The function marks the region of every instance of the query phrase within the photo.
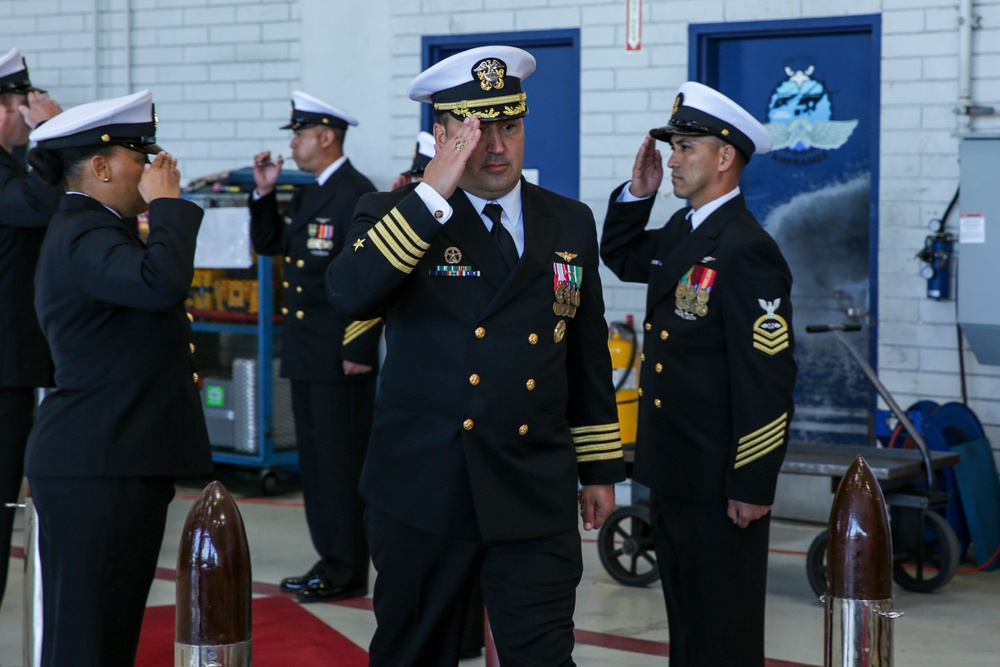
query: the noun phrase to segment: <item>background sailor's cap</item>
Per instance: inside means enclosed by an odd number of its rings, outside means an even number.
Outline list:
[[[667,125],[650,131],[650,135],[661,141],[669,141],[673,134],[696,136],[711,135],[733,145],[749,160],[754,153],[766,153],[772,149],[773,141],[766,128],[742,107],[721,93],[700,83],[690,81],[683,84],[678,90],[670,120]]]
[[[155,155],[162,150],[155,142],[156,120],[151,92],[144,90],[127,96],[93,102],[77,106],[60,113],[31,132],[30,140],[51,149],[113,145],[120,145],[139,152]]]
[[[279,128],[296,130],[302,127],[314,125],[321,125],[346,130],[348,126],[356,126],[359,122],[348,114],[333,106],[301,91],[294,91],[292,95],[292,106],[290,123]]]
[[[30,81],[27,66],[18,48],[14,46],[12,50],[0,57],[0,94],[9,93],[26,94],[33,91],[45,92],[33,86]]]
[[[410,84],[407,92],[411,100],[432,103],[436,112],[447,111],[460,120],[475,114],[484,122],[521,118],[527,114],[526,95],[521,88],[521,82],[534,71],[537,62],[531,54],[521,49],[508,46],[485,46],[467,50],[444,59],[418,75]]]
[[[402,175],[419,176],[423,174],[427,165],[434,156],[436,152],[435,138],[429,133],[422,131],[417,134],[416,145],[410,170],[402,172]]]

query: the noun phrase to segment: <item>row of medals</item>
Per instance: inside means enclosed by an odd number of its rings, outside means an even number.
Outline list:
[[[555,290],[555,302],[553,305],[553,311],[556,316],[563,316],[574,317],[581,301],[579,288],[568,282],[560,282]]]
[[[679,283],[675,291],[676,301],[676,307],[681,310],[694,313],[700,317],[704,317],[708,311],[707,305],[710,296],[708,292],[691,286],[686,286],[682,283]]]

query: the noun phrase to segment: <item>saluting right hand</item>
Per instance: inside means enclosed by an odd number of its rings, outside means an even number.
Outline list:
[[[664,173],[661,153],[656,147],[656,140],[651,136],[647,135],[638,151],[632,172],[632,181],[629,187],[631,194],[636,197],[643,198],[648,197],[656,193],[662,181]]]
[[[264,151],[254,155],[253,175],[257,192],[261,197],[269,194],[275,189],[281,174],[283,162],[283,158],[280,154],[275,162],[271,160],[271,151]]]
[[[453,194],[464,173],[466,165],[482,134],[480,127],[481,121],[477,116],[471,116],[465,119],[457,131],[445,138],[442,126],[435,126],[435,134],[438,141],[435,155],[425,167],[423,182],[429,185],[443,197],[447,199]]]
[[[160,152],[151,163],[146,165],[145,170],[139,181],[138,188],[140,195],[147,204],[158,198],[165,197],[176,198],[180,196],[180,173],[177,167],[177,159],[167,152]]]
[[[37,91],[33,91],[27,94],[26,104],[22,104],[18,108],[26,123],[31,129],[35,129],[39,124],[48,120],[62,112],[61,106],[54,100],[49,97],[48,93]]]

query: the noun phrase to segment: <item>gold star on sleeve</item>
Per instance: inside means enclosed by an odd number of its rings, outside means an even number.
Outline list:
[[[359,249],[363,249],[364,247],[365,238],[358,238],[354,244],[353,243],[353,247],[356,253]]]

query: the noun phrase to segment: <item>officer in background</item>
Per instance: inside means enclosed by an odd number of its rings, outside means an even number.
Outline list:
[[[613,192],[604,226],[601,255],[608,267],[624,281],[648,283],[634,479],[651,488],[652,535],[665,596],[670,635],[671,667],[764,667],[764,615],[770,510],[787,442],[795,377],[790,295],[792,276],[777,245],[748,210],[739,188],[740,175],[753,154],[767,152],[773,144],[765,128],[740,106],[711,88],[690,81],[680,87],[668,125],[651,131],[639,150],[630,181]],[[669,142],[673,153],[668,162],[675,196],[690,200],[663,228],[645,231],[663,174],[662,159],[655,140]]]
[[[369,553],[364,530],[362,502],[357,487],[371,429],[382,323],[377,316],[357,322],[334,312],[323,290],[326,267],[343,250],[346,231],[359,198],[376,187],[350,163],[343,150],[346,129],[358,122],[339,109],[298,90],[293,93],[291,122],[281,129],[293,129],[292,156],[301,170],[316,175],[317,181],[298,192],[282,215],[279,211],[275,190],[281,173],[282,157],[273,162],[269,150],[254,157],[254,176],[256,188],[250,199],[252,243],[260,255],[283,255],[281,376],[290,379],[306,519],[314,546],[320,558],[306,574],[282,579],[281,590],[297,593],[299,602],[328,601],[363,596],[368,592]]]
[[[345,250],[327,270],[327,288],[336,310],[352,317],[386,316],[386,355],[379,386],[377,417],[361,482],[376,578],[374,609],[378,625],[369,650],[372,667],[456,665],[472,580],[480,580],[501,663],[520,666],[557,667],[572,665],[574,594],[583,570],[577,511],[587,530],[599,527],[614,507],[614,484],[625,476],[613,388],[593,213],[584,205],[528,183],[521,177],[527,108],[520,82],[535,70],[535,57],[516,47],[490,46],[463,51],[427,69],[409,85],[409,98],[434,104],[436,152],[420,184],[365,196],[358,205]]]
[[[36,387],[51,386],[53,370],[49,349],[39,326],[34,306],[34,274],[46,226],[57,209],[62,191],[29,174],[14,152],[27,146],[30,130],[61,112],[59,104],[31,84],[26,65],[17,47],[0,57],[0,426],[0,583],[0,604],[3,600],[7,577],[15,509],[4,506],[17,501],[22,484],[24,454],[33,419]]]
[[[415,148],[411,166],[409,170],[402,172],[394,182],[390,189],[394,190],[407,184],[420,182],[423,178],[424,171],[427,165],[434,156],[435,152],[435,148],[434,137],[429,133],[425,131],[420,131],[417,136]]]

